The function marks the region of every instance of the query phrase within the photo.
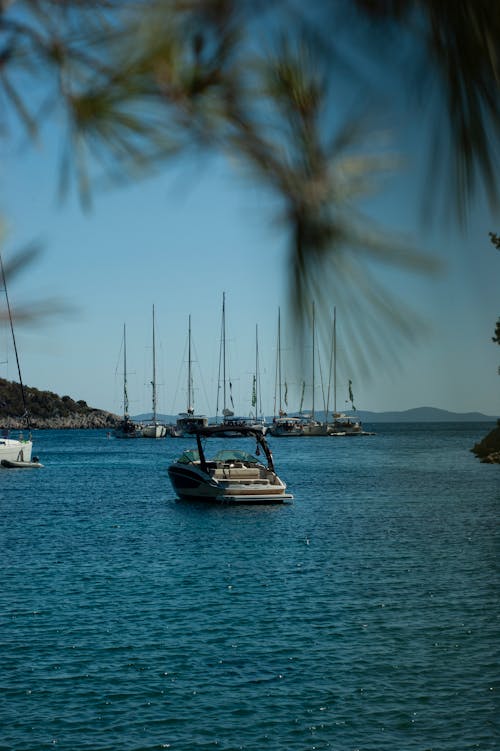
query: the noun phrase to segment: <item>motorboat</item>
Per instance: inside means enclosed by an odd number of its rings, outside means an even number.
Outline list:
[[[180,499],[186,499],[234,504],[277,504],[291,501],[294,496],[286,492],[286,485],[276,474],[271,451],[262,432],[246,426],[234,426],[232,431],[240,437],[254,439],[256,446],[255,455],[239,449],[224,449],[217,451],[211,458],[207,458],[204,448],[204,439],[215,438],[224,438],[225,428],[223,424],[197,428],[193,433],[197,445],[196,449],[189,449],[183,452],[180,457],[169,466],[168,472],[173,488]]]

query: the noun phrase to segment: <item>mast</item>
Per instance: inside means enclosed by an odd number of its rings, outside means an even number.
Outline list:
[[[124,418],[128,418],[128,411],[129,407],[127,387],[127,374],[126,351],[126,324],[124,323],[123,333],[124,345],[124,388],[123,392],[124,412]]]
[[[336,307],[334,307],[334,313],[333,336],[333,348],[334,386],[334,416],[337,412],[337,404],[336,400],[337,386],[337,374],[336,369],[337,369],[336,346]]]
[[[282,381],[281,358],[281,335],[280,312],[280,306],[278,309],[278,336],[277,340],[278,350],[277,354],[278,360],[278,382],[279,404],[279,416],[282,417]]]
[[[188,325],[188,372],[187,395],[187,414],[192,415],[194,412],[194,405],[192,377],[192,366],[191,343],[191,314],[189,314]]]
[[[152,413],[153,422],[156,423],[156,411],[157,407],[156,402],[156,367],[155,344],[155,308],[153,303],[152,312],[152,339],[153,363],[152,380],[151,384],[152,386]]]
[[[226,340],[225,317],[225,292],[223,292],[222,315],[222,345],[223,367],[223,416],[226,416],[227,403],[226,396]]]
[[[258,385],[259,377],[258,378],[259,370],[259,362],[258,339],[258,324],[256,324],[256,336],[255,349],[256,353],[255,360],[255,417],[257,421],[259,414],[259,404],[258,400],[259,394],[259,383]]]
[[[313,301],[312,306],[312,404],[311,417],[313,421],[315,417],[315,304]]]
[[[24,411],[24,415],[26,418],[27,427],[29,430],[31,426],[30,424],[29,413],[27,408],[25,392],[22,378],[19,358],[14,330],[13,321],[9,298],[8,294],[6,277],[2,257],[0,252],[0,265],[1,271],[5,294],[7,310],[8,314],[11,332],[17,367],[23,405]]]
[[[330,399],[332,372],[334,376],[334,403],[333,416],[335,415],[336,409],[336,308],[334,307],[333,323],[332,330],[332,339],[330,355],[328,384],[326,410],[326,422],[328,422],[328,418]]]

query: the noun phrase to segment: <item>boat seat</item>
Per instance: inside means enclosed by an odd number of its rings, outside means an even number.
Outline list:
[[[224,470],[219,469],[215,471],[214,477],[218,479],[256,479],[260,478],[260,470],[257,468],[253,469],[245,468],[232,468]]]

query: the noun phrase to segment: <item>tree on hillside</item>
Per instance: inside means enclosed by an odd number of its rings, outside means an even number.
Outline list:
[[[483,462],[500,464],[500,420],[498,420],[498,425],[492,430],[479,442],[471,449]],[[500,237],[497,233],[489,232],[491,242],[496,248],[500,250]],[[492,338],[493,342],[500,344],[500,318],[496,321],[495,334]],[[500,375],[500,367],[499,372]]]
[[[421,125],[422,140],[431,139],[427,148],[433,185],[444,184],[453,201],[454,216],[466,222],[468,205],[477,192],[485,191],[492,205],[499,205],[494,168],[500,126],[499,63],[500,14],[497,4],[483,0],[459,0],[451,5],[427,0],[367,0],[302,3],[285,0],[271,4],[246,0],[92,0],[22,0],[0,4],[0,89],[4,97],[3,134],[9,136],[20,120],[31,138],[42,138],[47,118],[64,116],[66,142],[61,164],[61,190],[64,194],[74,176],[83,204],[89,207],[92,187],[99,180],[134,179],[181,155],[207,151],[222,153],[277,199],[279,217],[289,238],[290,302],[300,331],[307,325],[311,297],[326,328],[330,300],[355,295],[364,305],[353,312],[351,340],[361,342],[360,352],[374,341],[373,320],[405,338],[411,334],[411,315],[388,290],[377,285],[373,262],[424,271],[433,267],[432,260],[368,221],[361,211],[361,201],[375,189],[381,176],[396,165],[393,153],[385,146],[380,148],[366,106],[346,114],[345,99],[374,100],[387,110],[389,121],[401,112],[403,101]],[[382,83],[373,97],[374,69]],[[426,187],[426,196],[434,201],[438,196]],[[385,89],[392,94],[381,100]]]

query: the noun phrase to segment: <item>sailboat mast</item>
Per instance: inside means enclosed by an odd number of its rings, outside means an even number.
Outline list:
[[[226,391],[226,340],[225,317],[225,292],[223,292],[222,315],[222,337],[223,359],[223,414],[225,417],[227,408]]]
[[[24,387],[22,379],[20,364],[14,330],[13,321],[10,304],[7,287],[7,284],[2,257],[0,252],[0,265],[4,289],[5,293],[6,303],[10,326],[18,373],[21,391],[22,402],[23,402],[24,413],[27,423],[27,428],[30,429],[29,413],[27,407]]]
[[[315,304],[313,301],[312,306],[312,412],[311,416],[314,421],[315,415]]]
[[[337,404],[336,400],[337,386],[337,374],[336,370],[337,366],[336,349],[336,307],[334,307],[333,337],[333,361],[334,383],[334,414],[338,413],[337,412]]]
[[[124,418],[128,417],[128,412],[129,408],[127,386],[127,371],[126,348],[126,324],[124,323],[123,335],[124,343],[124,389],[123,393],[124,409]]]
[[[279,404],[279,416],[281,416],[282,410],[282,382],[281,359],[281,335],[280,312],[280,308],[278,308],[278,354],[278,382]]]
[[[153,303],[152,312],[152,342],[153,362],[152,385],[152,403],[153,421],[156,422],[156,411],[157,407],[156,402],[156,366],[155,343],[155,309]]]
[[[188,372],[187,395],[187,413],[190,414],[194,413],[192,386],[192,366],[191,343],[191,314],[189,314],[188,323]]]
[[[335,307],[334,310],[334,315],[332,329],[332,336],[330,352],[329,370],[328,381],[327,398],[325,410],[325,419],[327,423],[328,421],[329,407],[330,403],[331,385],[333,369],[334,365],[335,347]],[[334,405],[334,413],[336,409]]]
[[[256,354],[255,359],[255,418],[257,419],[259,415],[259,403],[258,399],[259,395],[259,362],[258,339],[258,324],[256,324],[256,335],[255,350]]]

